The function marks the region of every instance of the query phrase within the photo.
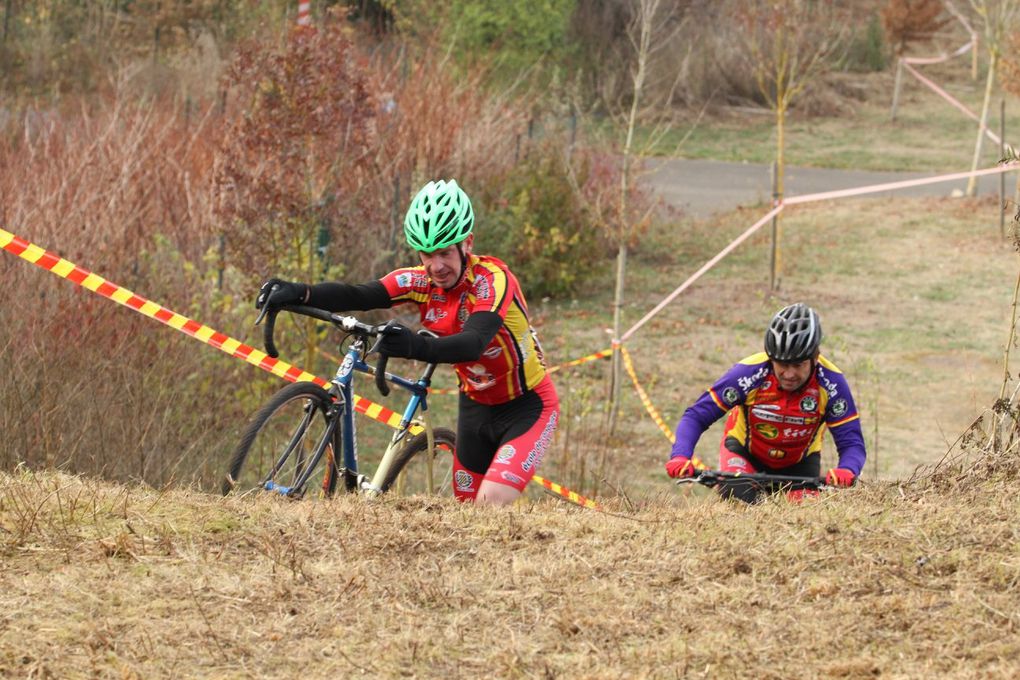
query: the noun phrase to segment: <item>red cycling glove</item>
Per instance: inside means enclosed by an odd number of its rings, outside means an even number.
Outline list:
[[[690,477],[694,475],[695,469],[691,459],[681,456],[677,456],[670,459],[665,465],[667,473],[671,478],[677,478]]]
[[[851,471],[844,468],[834,468],[829,470],[825,478],[826,484],[839,487],[850,487],[855,483],[856,475]]]

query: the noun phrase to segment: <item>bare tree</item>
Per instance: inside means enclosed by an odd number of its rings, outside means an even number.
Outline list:
[[[1020,0],[970,0],[972,7],[978,15],[983,25],[988,56],[988,68],[982,106],[971,171],[976,170],[979,164],[983,140],[987,132],[987,122],[991,98],[998,65],[1003,52],[1004,42],[1012,29],[1020,12]],[[972,176],[968,182],[966,193],[969,197],[976,194],[977,178]]]
[[[808,0],[743,0],[734,4],[732,11],[746,38],[743,54],[747,66],[753,73],[759,92],[774,113],[776,129],[776,164],[775,189],[780,197],[784,192],[785,138],[786,118],[795,99],[802,94],[807,86],[827,70],[830,60],[844,45],[848,36],[847,23],[841,12],[831,3]],[[778,284],[780,268],[777,246],[774,281]],[[777,225],[775,237],[778,245],[780,231]]]
[[[661,143],[666,134],[675,128],[674,100],[684,70],[680,65],[687,53],[682,46],[678,55],[676,38],[684,24],[688,3],[668,0],[623,0],[619,7],[628,17],[626,28],[629,68],[629,87],[603,91],[602,104],[610,114],[619,173],[615,190],[591,192],[575,185],[593,219],[603,230],[617,249],[613,320],[614,338],[620,339],[628,254],[636,239],[651,218],[654,205],[643,197],[636,184],[640,169],[640,158]],[[614,346],[609,411],[609,430],[615,429],[622,375],[622,358],[618,347]],[[638,141],[639,125],[648,124],[647,133]]]

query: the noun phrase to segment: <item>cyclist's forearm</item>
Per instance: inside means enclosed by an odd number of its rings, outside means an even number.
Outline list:
[[[310,294],[307,304],[311,306],[333,312],[362,311],[392,307],[392,301],[390,296],[380,281],[374,281],[363,284],[349,284],[337,282],[320,283],[310,287]]]
[[[838,467],[848,469],[856,475],[860,475],[865,463],[867,455],[862,430],[858,419],[851,421],[830,429],[837,449],[838,459]]]
[[[495,336],[502,324],[502,318],[495,312],[478,312],[469,316],[461,332],[441,338],[426,338],[424,353],[420,358],[431,363],[455,363],[477,360]]]
[[[687,409],[678,424],[675,431],[675,441],[671,453],[671,457],[679,456],[691,457],[697,443],[704,432],[725,413],[715,405],[711,398],[706,393]]]

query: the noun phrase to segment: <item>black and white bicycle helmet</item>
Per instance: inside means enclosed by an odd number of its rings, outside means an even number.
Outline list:
[[[765,334],[765,351],[771,360],[794,363],[813,358],[818,350],[822,340],[822,331],[818,314],[811,308],[801,303],[796,303],[781,309],[773,318]]]

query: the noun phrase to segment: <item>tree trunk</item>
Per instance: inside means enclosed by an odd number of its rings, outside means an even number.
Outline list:
[[[615,342],[622,335],[622,308],[624,297],[626,266],[628,251],[627,242],[623,241],[618,249],[614,302],[613,325],[613,347],[610,392],[610,404],[608,420],[608,433],[614,433],[615,429],[619,406],[620,391],[622,376],[622,357],[620,348]]]
[[[997,52],[993,51],[990,56],[984,96],[971,170],[972,172],[978,169],[982,147],[983,139],[986,133],[987,122],[998,57]],[[967,181],[966,196],[974,196],[976,192],[977,178],[973,176]]]
[[[776,105],[776,119],[777,141],[774,187],[776,200],[782,200],[784,193],[785,141],[785,116],[786,106],[784,97],[777,92]],[[782,262],[782,227],[778,214],[773,218],[774,256],[772,290],[778,290],[781,283],[783,267]]]

